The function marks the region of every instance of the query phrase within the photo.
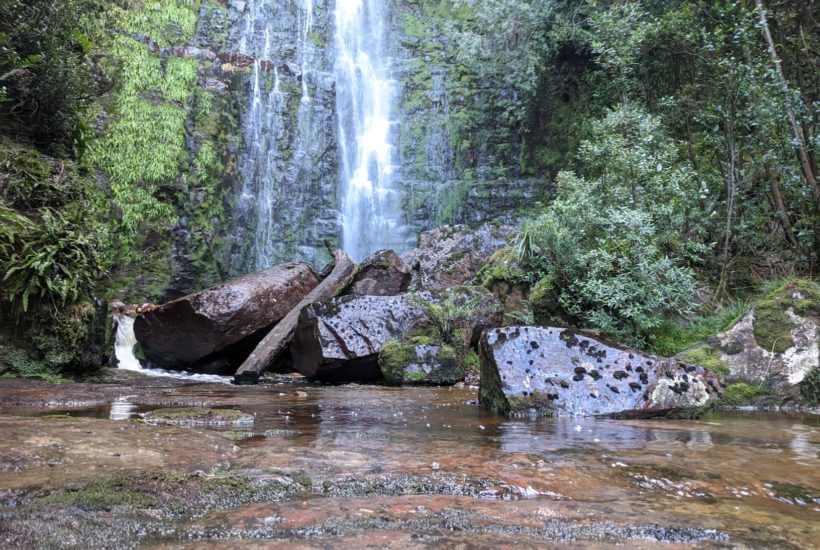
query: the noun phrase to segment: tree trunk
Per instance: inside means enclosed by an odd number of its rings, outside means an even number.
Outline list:
[[[317,286],[272,329],[240,367],[234,377],[235,383],[241,385],[256,384],[260,376],[272,363],[291,341],[301,310],[309,304],[328,300],[345,288],[351,282],[356,270],[356,265],[345,252],[334,247],[326,241],[326,246],[336,262],[331,274]]]
[[[763,0],[755,0],[758,11],[759,21],[779,82],[784,93],[787,115],[802,171],[807,182],[811,188],[814,201],[815,211],[820,212],[820,186],[813,171],[811,162],[792,104],[790,87],[782,67],[782,61],[778,53],[769,27]]]

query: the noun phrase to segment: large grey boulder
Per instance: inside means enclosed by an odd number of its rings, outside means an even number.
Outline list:
[[[360,296],[366,295],[393,296],[406,292],[410,286],[411,278],[410,271],[400,257],[392,250],[380,250],[371,255],[360,264],[349,288],[345,291],[345,295]]]
[[[381,379],[382,375],[378,363],[378,354],[387,343],[406,336],[415,331],[427,328],[437,329],[436,321],[431,314],[430,305],[445,305],[451,315],[456,306],[463,309],[461,319],[453,322],[456,332],[463,333],[463,340],[457,344],[466,347],[473,343],[484,329],[501,324],[501,305],[487,289],[472,287],[460,287],[446,291],[409,293],[397,296],[348,296],[310,305],[303,310],[290,348],[296,370],[308,377],[328,381]]]
[[[555,416],[599,416],[622,417],[695,416],[719,398],[721,389],[719,378],[705,369],[674,360],[655,357],[632,350],[614,347],[589,336],[563,328],[526,326],[491,329],[483,333],[479,348],[481,364],[480,401],[485,408],[513,414],[532,413]]]
[[[424,232],[420,235],[418,247],[402,255],[402,260],[415,271],[413,288],[434,289],[449,288],[469,283],[495,252],[510,245],[518,231],[515,227],[486,223],[475,229],[462,225],[451,225]]]
[[[214,356],[230,347],[237,347],[237,353],[250,352],[256,342],[306,296],[320,281],[310,264],[300,263],[288,263],[238,278],[197,293],[191,294],[149,310],[135,318],[134,331],[142,350],[155,366],[172,369],[194,368],[214,362]],[[255,338],[249,347],[248,340]]]

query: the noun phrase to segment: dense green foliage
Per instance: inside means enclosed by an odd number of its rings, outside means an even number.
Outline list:
[[[75,151],[82,146],[86,129],[82,119],[83,109],[93,98],[97,84],[92,75],[90,61],[91,42],[87,34],[89,26],[102,4],[97,0],[68,0],[57,2],[49,0],[5,0],[0,6],[0,122],[9,125],[14,133],[30,137],[49,150],[60,152]]]
[[[175,270],[186,268],[192,273],[178,284],[199,286],[218,280],[213,239],[214,228],[224,214],[224,192],[217,186],[224,172],[225,132],[236,129],[224,113],[215,112],[216,94],[196,86],[203,68],[200,61],[158,49],[192,41],[201,9],[224,14],[225,8],[209,0],[102,2],[98,0],[69,0],[65,2],[11,0],[0,5],[0,298],[1,372],[56,379],[68,372],[80,372],[105,363],[107,351],[100,346],[110,332],[102,301],[114,293],[123,298],[142,301],[158,299],[169,287]],[[188,240],[185,260],[191,267],[169,263],[174,225],[181,214],[197,224],[197,232]]]
[[[522,266],[538,280],[531,301],[537,321],[553,318],[599,328],[624,340],[650,345],[669,315],[692,317],[697,287],[711,288],[712,302],[732,301],[735,295],[768,279],[796,273],[815,274],[820,252],[820,192],[817,164],[818,38],[816,5],[790,0],[744,2],[624,1],[583,2],[498,0],[491,2],[461,0],[454,3],[472,14],[453,23],[464,37],[462,61],[474,77],[499,84],[481,92],[503,108],[506,118],[485,122],[511,124],[521,137],[523,169],[555,176],[557,199],[525,225],[518,242]]]

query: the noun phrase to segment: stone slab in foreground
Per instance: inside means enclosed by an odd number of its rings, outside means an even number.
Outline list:
[[[719,397],[721,389],[717,376],[703,368],[668,359],[647,355],[637,351],[613,347],[586,335],[566,329],[551,327],[508,327],[485,331],[480,342],[481,371],[480,402],[486,408],[513,414],[531,413],[558,416],[608,416],[615,417],[696,416]]]

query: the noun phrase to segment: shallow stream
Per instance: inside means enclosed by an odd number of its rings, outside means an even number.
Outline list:
[[[189,470],[201,444],[211,452],[225,441],[225,459],[216,467],[238,473],[282,472],[312,477],[314,489],[302,497],[275,503],[260,502],[207,512],[179,529],[212,533],[201,538],[253,539],[244,548],[270,538],[308,547],[317,542],[308,534],[317,529],[340,547],[353,544],[414,548],[424,539],[454,545],[470,532],[470,541],[491,546],[514,540],[520,545],[537,547],[546,540],[575,541],[587,548],[626,542],[632,547],[659,541],[675,546],[814,548],[820,539],[820,418],[785,414],[721,412],[696,420],[508,419],[482,411],[475,403],[476,390],[449,388],[395,388],[375,386],[327,386],[281,381],[254,387],[181,383],[156,379],[148,383],[52,386],[38,382],[0,389],[3,433],[15,433],[0,444],[0,488],[21,489],[96,477],[103,471],[155,468]],[[256,417],[252,425],[225,427],[154,427],[134,422],[143,411],[170,406],[235,407]],[[44,441],[58,449],[50,465],[13,453]],[[158,450],[145,442],[164,434],[193,439]],[[111,454],[107,432],[115,432],[125,449],[116,460],[100,461]],[[163,548],[183,544],[176,536],[145,538]],[[132,441],[121,427],[134,425]],[[166,455],[146,461],[145,456],[158,451]],[[88,427],[71,436],[70,427]],[[81,431],[100,437],[97,444]]]

